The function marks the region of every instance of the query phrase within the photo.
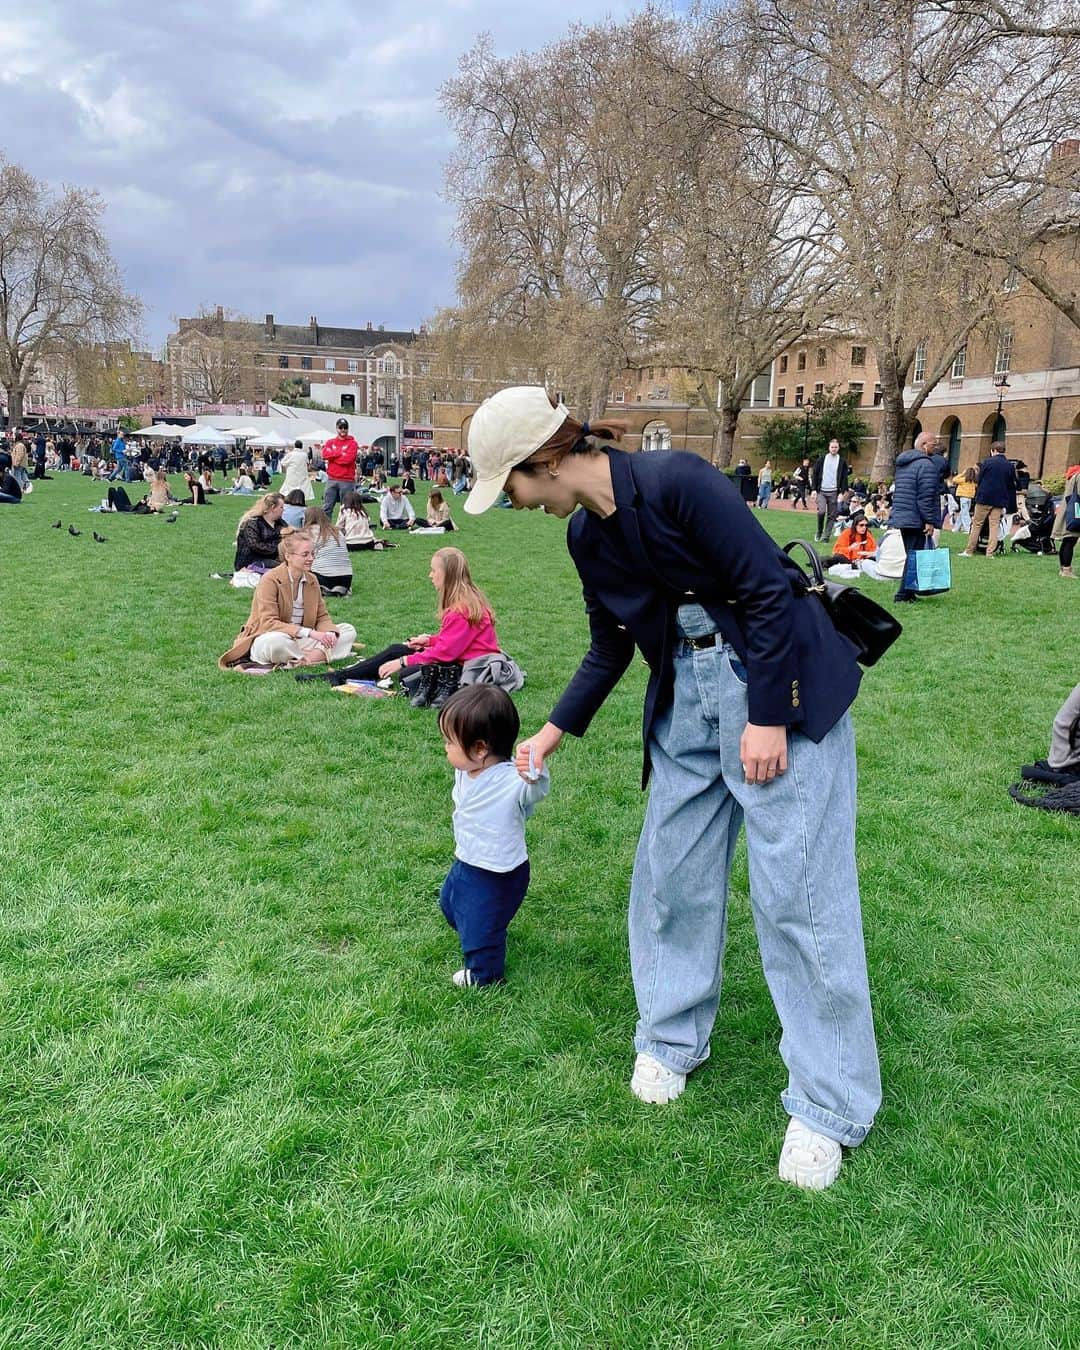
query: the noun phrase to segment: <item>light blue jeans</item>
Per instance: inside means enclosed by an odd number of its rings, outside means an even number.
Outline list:
[[[745,673],[733,650],[717,636],[716,647],[697,650],[680,638],[676,646],[674,702],[655,723],[650,739],[652,775],[649,801],[631,883],[629,929],[632,972],[639,1014],[634,1046],[677,1072],[689,1072],[705,1061],[719,1001],[727,917],[728,876],[740,826],[746,824],[751,904],[765,977],[781,1024],[780,1052],[789,1074],[781,1099],[787,1113],[846,1146],[859,1145],[869,1130],[882,1096],[865,960],[855,857],[855,752],[851,716],[846,714],[818,745],[795,730],[788,734],[788,771],[763,786],[744,782],[738,747],[747,719]],[[699,605],[684,605],[677,612],[682,639],[715,632],[715,624]]]

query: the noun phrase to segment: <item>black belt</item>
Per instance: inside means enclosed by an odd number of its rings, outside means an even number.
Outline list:
[[[715,647],[718,636],[716,632],[696,637],[689,637],[684,635],[684,639],[690,646],[696,650],[703,650],[710,649]]]

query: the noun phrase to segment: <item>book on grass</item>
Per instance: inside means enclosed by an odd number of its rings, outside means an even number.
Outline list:
[[[339,692],[357,696],[380,698],[394,695],[394,690],[381,688],[373,681],[350,680],[333,687]]]

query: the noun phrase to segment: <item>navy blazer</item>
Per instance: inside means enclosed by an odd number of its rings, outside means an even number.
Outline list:
[[[805,574],[766,533],[728,478],[695,454],[683,452],[630,453],[608,449],[617,511],[606,519],[581,509],[569,519],[568,548],[582,579],[592,645],[549,719],[562,730],[581,736],[639,648],[651,671],[643,710],[644,782],[649,772],[649,736],[655,717],[672,701],[674,684],[675,611],[681,603],[700,603],[747,670],[748,720],[756,725],[787,725],[819,742],[854,701],[861,675],[852,643],[836,632],[818,596],[808,593]]]
[[[1015,465],[1002,454],[992,454],[980,465],[976,492],[974,500],[976,504],[982,504],[1003,509],[1009,512],[1017,510]]]

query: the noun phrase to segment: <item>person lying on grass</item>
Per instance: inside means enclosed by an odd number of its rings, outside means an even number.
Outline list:
[[[296,531],[286,536],[282,543],[284,561],[261,578],[254,593],[249,617],[233,645],[219,660],[220,669],[229,669],[250,662],[256,665],[285,668],[340,660],[349,655],[356,637],[356,629],[348,623],[334,624],[328,612],[317,580],[312,571],[315,549],[311,538],[306,532]]]
[[[525,839],[525,822],[550,789],[549,772],[544,768],[531,782],[523,782],[512,760],[520,725],[517,709],[507,693],[493,685],[476,685],[457,690],[440,710],[439,723],[447,759],[455,771],[453,825],[456,857],[440,891],[440,908],[459,937],[465,964],[451,978],[457,987],[486,985],[504,981],[507,929],[524,900],[531,874]]]
[[[501,651],[489,602],[473,581],[465,555],[456,547],[438,549],[432,556],[429,577],[438,597],[439,633],[419,634],[400,644],[393,645],[367,659],[332,672],[303,672],[297,679],[323,679],[333,684],[341,684],[348,680],[369,680],[383,679],[410,669],[429,668],[433,675],[442,675],[438,691],[428,686],[427,698],[413,706],[440,706],[456,686],[460,664],[480,656],[497,654]]]

